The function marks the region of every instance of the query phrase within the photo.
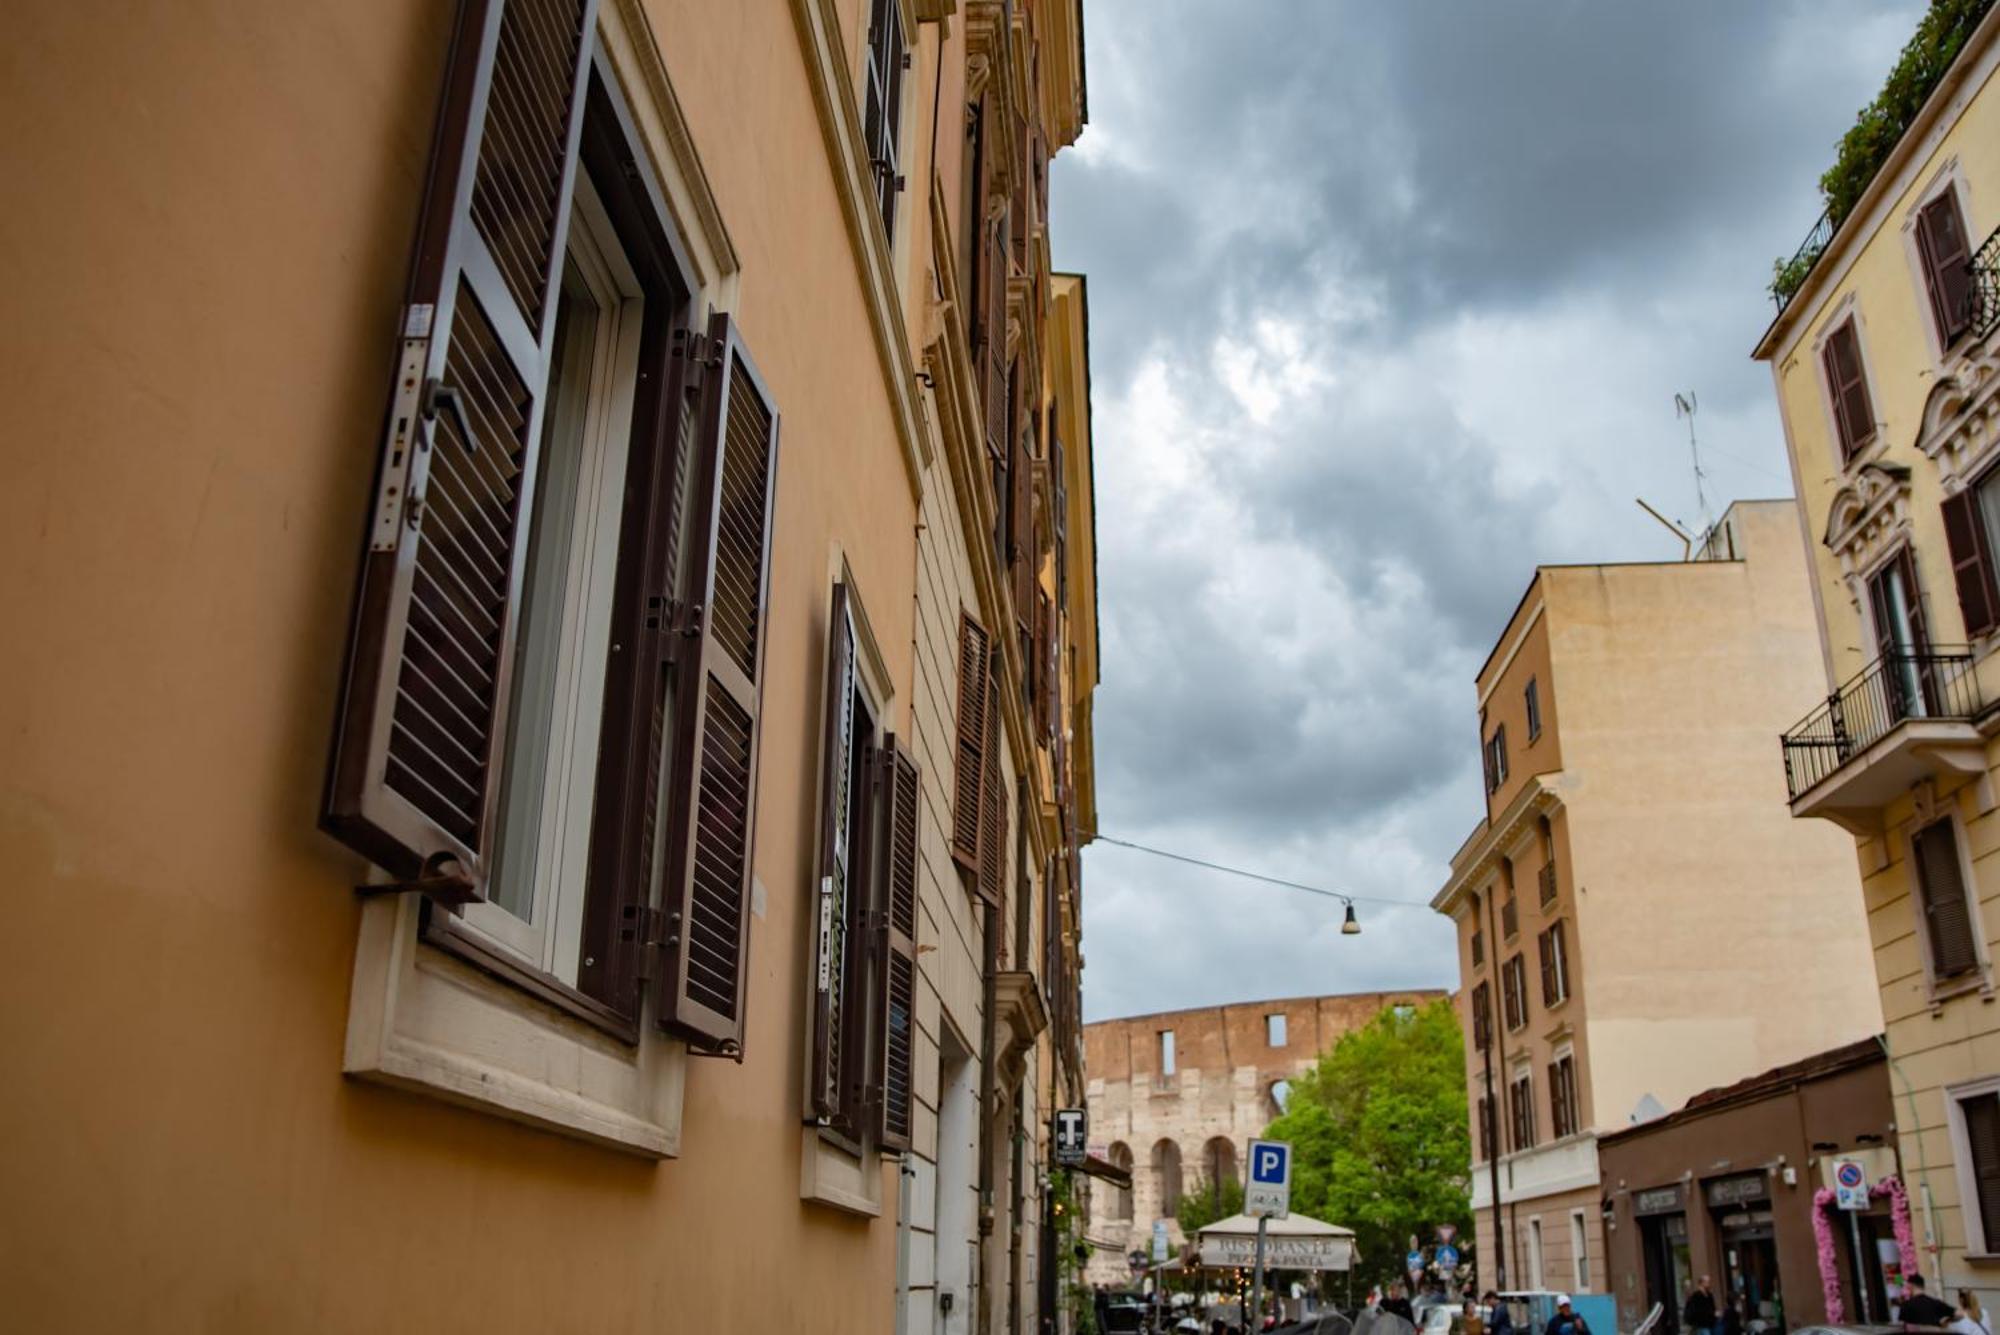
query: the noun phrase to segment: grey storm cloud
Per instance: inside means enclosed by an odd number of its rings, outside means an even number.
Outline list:
[[[1096,719],[1099,811],[1105,833],[1415,907],[1365,906],[1366,950],[1338,936],[1338,906],[1099,845],[1086,858],[1086,1011],[1093,1017],[1267,995],[1455,981],[1448,926],[1422,907],[1480,810],[1472,677],[1538,562],[1667,557],[1673,543],[1631,504],[1643,494],[1692,524],[1700,520],[1674,391],[1698,389],[1708,501],[1790,493],[1768,373],[1746,354],[1771,313],[1763,285],[1818,212],[1813,182],[1915,23],[1917,0],[1704,3],[1085,0],[1092,124],[1052,170],[1052,233],[1058,266],[1090,275],[1102,652]]]

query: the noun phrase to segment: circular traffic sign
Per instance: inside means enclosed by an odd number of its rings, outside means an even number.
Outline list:
[[[1836,1178],[1839,1185],[1851,1189],[1862,1187],[1865,1178],[1864,1171],[1861,1164],[1851,1160],[1840,1162],[1836,1167]]]

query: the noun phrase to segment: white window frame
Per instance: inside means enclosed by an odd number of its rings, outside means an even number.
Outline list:
[[[1266,1014],[1266,1030],[1267,1048],[1283,1048],[1288,1046],[1288,1016],[1282,1012]]]
[[[1588,1250],[1588,1227],[1584,1209],[1575,1208],[1570,1211],[1571,1239],[1573,1254],[1573,1292],[1589,1293],[1591,1289],[1590,1260]]]
[[[574,988],[578,980],[604,690],[610,661],[611,622],[644,309],[643,289],[587,172],[578,171],[567,252],[598,312],[586,356],[584,396],[580,452],[565,567],[556,571],[563,585],[561,620],[553,630],[554,680],[546,766],[539,794],[502,788],[509,810],[496,850],[496,875],[510,880],[509,853],[525,846],[506,833],[530,821],[535,826],[526,919],[495,902],[467,905],[464,925],[526,963]],[[523,743],[509,735],[509,750]]]
[[[650,1159],[681,1153],[685,1085],[690,1062],[685,1041],[656,1033],[653,997],[640,1015],[637,1043],[628,1044],[421,939],[422,904],[416,895],[378,895],[362,900],[350,995],[342,1070],[364,1081],[400,1088]],[[740,283],[738,260],[652,32],[637,4],[601,5],[594,40],[617,78],[634,136],[669,206],[668,225],[682,247],[693,310],[732,311]],[[753,881],[753,906],[762,893]]]
[[[1837,477],[1853,474],[1865,463],[1873,461],[1885,451],[1888,434],[1880,418],[1881,403],[1873,373],[1867,322],[1856,292],[1849,290],[1822,319],[1810,348],[1812,376],[1818,387],[1822,416],[1830,449],[1830,462]],[[1844,448],[1832,386],[1827,381],[1823,352],[1827,339],[1850,319],[1854,322],[1856,351],[1872,412],[1876,417],[1872,439],[1860,447],[1851,458],[1844,458]]]
[[[1568,973],[1568,933],[1565,919],[1558,917],[1551,920],[1545,931],[1553,947],[1555,996],[1545,1009],[1551,1010],[1566,1003],[1572,995]]]
[[[1947,349],[1942,343],[1931,304],[1928,280],[1917,231],[1923,211],[1948,189],[1956,189],[1961,224],[1965,231],[1969,251],[1976,251],[1981,239],[1974,223],[1972,184],[1963,171],[1958,154],[1954,154],[1941,165],[1904,213],[1900,226],[1903,249],[1912,282],[1912,292],[1925,333],[1925,346],[1929,355],[1930,368],[1934,375],[1944,375]],[[1960,342],[1958,361],[1980,341],[1967,336]]]
[[[1537,677],[1531,675],[1523,689],[1528,745],[1531,746],[1539,740],[1543,730]]]
[[[1545,1289],[1545,1254],[1541,1215],[1533,1215],[1528,1219],[1528,1250],[1529,1288],[1538,1291]]]
[[[1972,1171],[1970,1146],[1961,1104],[1963,1100],[1987,1094],[2000,1094],[2000,1074],[1944,1086],[1943,1091],[1948,1129],[1953,1152],[1953,1170],[1961,1204],[1960,1214],[1964,1229],[1967,1256],[1982,1259],[2000,1259],[2000,1238],[1987,1238],[1977,1201],[1977,1183]]]
[[[1975,992],[1990,993],[1994,990],[1992,963],[1974,871],[1967,828],[1955,797],[1946,799],[1938,810],[1911,818],[1900,830],[1907,898],[1923,967],[1927,1001],[1934,1010],[1953,997]],[[1960,865],[1961,880],[1978,960],[1977,968],[1962,978],[1946,980],[1938,979],[1914,842],[1915,834],[1945,818],[1952,822],[1954,846]]]

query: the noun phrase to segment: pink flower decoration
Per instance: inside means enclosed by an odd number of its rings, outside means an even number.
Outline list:
[[[1821,1188],[1814,1195],[1813,1222],[1818,1263],[1825,1305],[1827,1323],[1836,1325],[1845,1322],[1844,1302],[1841,1294],[1834,1228],[1831,1217],[1836,1195],[1832,1188]],[[1877,1197],[1886,1197],[1890,1200],[1892,1224],[1903,1271],[1907,1275],[1919,1272],[1919,1260],[1906,1189],[1898,1177],[1890,1176],[1872,1185],[1870,1195]]]

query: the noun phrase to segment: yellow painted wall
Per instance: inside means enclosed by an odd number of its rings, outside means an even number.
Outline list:
[[[827,574],[836,543],[855,567],[902,701],[912,696],[914,506],[789,4],[647,0],[661,52],[742,264],[740,322],[784,414],[756,854],[769,910],[753,923],[747,1060],[691,1063],[681,1159],[656,1164],[340,1076],[362,863],[313,828],[395,321],[450,17],[449,3],[361,0],[346,5],[105,7],[33,2],[12,7],[0,95],[0,164],[14,187],[0,219],[6,417],[0,543],[0,849],[15,948],[0,978],[0,1029],[10,1064],[0,1119],[0,1280],[10,1325],[40,1331],[805,1329],[877,1333],[891,1325],[894,1209],[867,1223],[798,1200],[804,935]]]

